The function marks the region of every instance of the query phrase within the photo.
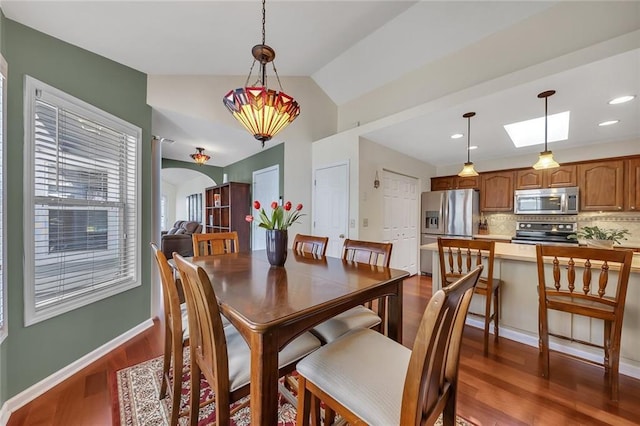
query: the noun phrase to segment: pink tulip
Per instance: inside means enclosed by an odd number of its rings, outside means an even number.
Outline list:
[[[278,208],[278,203],[275,201],[274,200],[271,204],[271,208],[275,210],[276,209]]]
[[[302,210],[303,206],[301,203],[297,205],[296,210],[298,211]]]
[[[284,206],[284,210],[289,212],[292,207],[292,203],[289,201],[287,201]]]
[[[259,201],[255,200],[253,205],[256,210],[259,210],[261,206]]]
[[[248,222],[252,222],[254,218],[253,217],[252,215],[247,215],[246,217],[245,215],[245,220]]]

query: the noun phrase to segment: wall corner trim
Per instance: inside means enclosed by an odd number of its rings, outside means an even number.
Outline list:
[[[19,393],[6,401],[0,409],[0,425],[7,424],[12,413],[67,379],[127,341],[153,326],[153,320],[149,318],[133,328],[120,335],[70,364]]]

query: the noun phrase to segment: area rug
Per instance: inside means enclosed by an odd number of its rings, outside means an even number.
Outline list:
[[[171,403],[169,396],[161,400],[159,398],[162,376],[162,356],[121,370],[116,372],[115,389],[117,396],[111,395],[117,403],[113,421],[115,426],[165,426],[169,424],[170,417]],[[296,408],[281,397],[279,401],[278,420],[278,426],[296,426]],[[215,404],[211,404],[200,409],[198,426],[206,426],[212,424],[215,420]],[[233,417],[230,425],[239,426],[250,425],[250,406],[240,409]],[[189,389],[189,372],[183,374],[183,388],[181,406],[181,410],[187,408]],[[207,382],[202,377],[200,401],[211,399],[212,392]],[[474,425],[458,417],[456,426],[472,426]],[[185,417],[180,417],[180,425],[186,425],[189,420]],[[189,362],[188,347],[185,351],[185,365]],[[442,426],[441,418],[436,422],[436,426]],[[242,404],[244,399],[231,406]]]

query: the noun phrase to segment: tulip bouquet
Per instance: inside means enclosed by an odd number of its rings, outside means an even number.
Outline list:
[[[305,214],[300,213],[303,207],[303,204],[298,204],[294,211],[292,208],[292,203],[288,200],[282,207],[275,200],[271,204],[272,213],[269,216],[261,206],[260,202],[256,200],[253,205],[254,208],[259,211],[259,226],[268,230],[286,230],[302,216]],[[248,222],[252,222],[255,218],[251,215],[247,215],[245,219]]]

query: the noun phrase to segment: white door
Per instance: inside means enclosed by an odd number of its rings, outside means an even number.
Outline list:
[[[252,223],[252,250],[263,250],[266,248],[265,235],[265,229],[258,226],[258,212],[253,207],[253,200],[258,200],[265,209],[266,212],[270,212],[270,206],[273,201],[279,201],[279,165],[275,165],[270,167],[253,172],[252,201],[251,210],[255,220]]]
[[[418,241],[418,227],[419,201],[418,179],[386,171],[383,171],[383,213],[383,239],[393,243],[392,255],[390,264],[391,268],[403,269],[414,275],[418,272],[417,263],[419,246]]]
[[[321,167],[314,170],[313,218],[313,235],[327,236],[329,240],[326,255],[341,258],[344,239],[348,237],[349,186],[349,163],[345,162]]]

